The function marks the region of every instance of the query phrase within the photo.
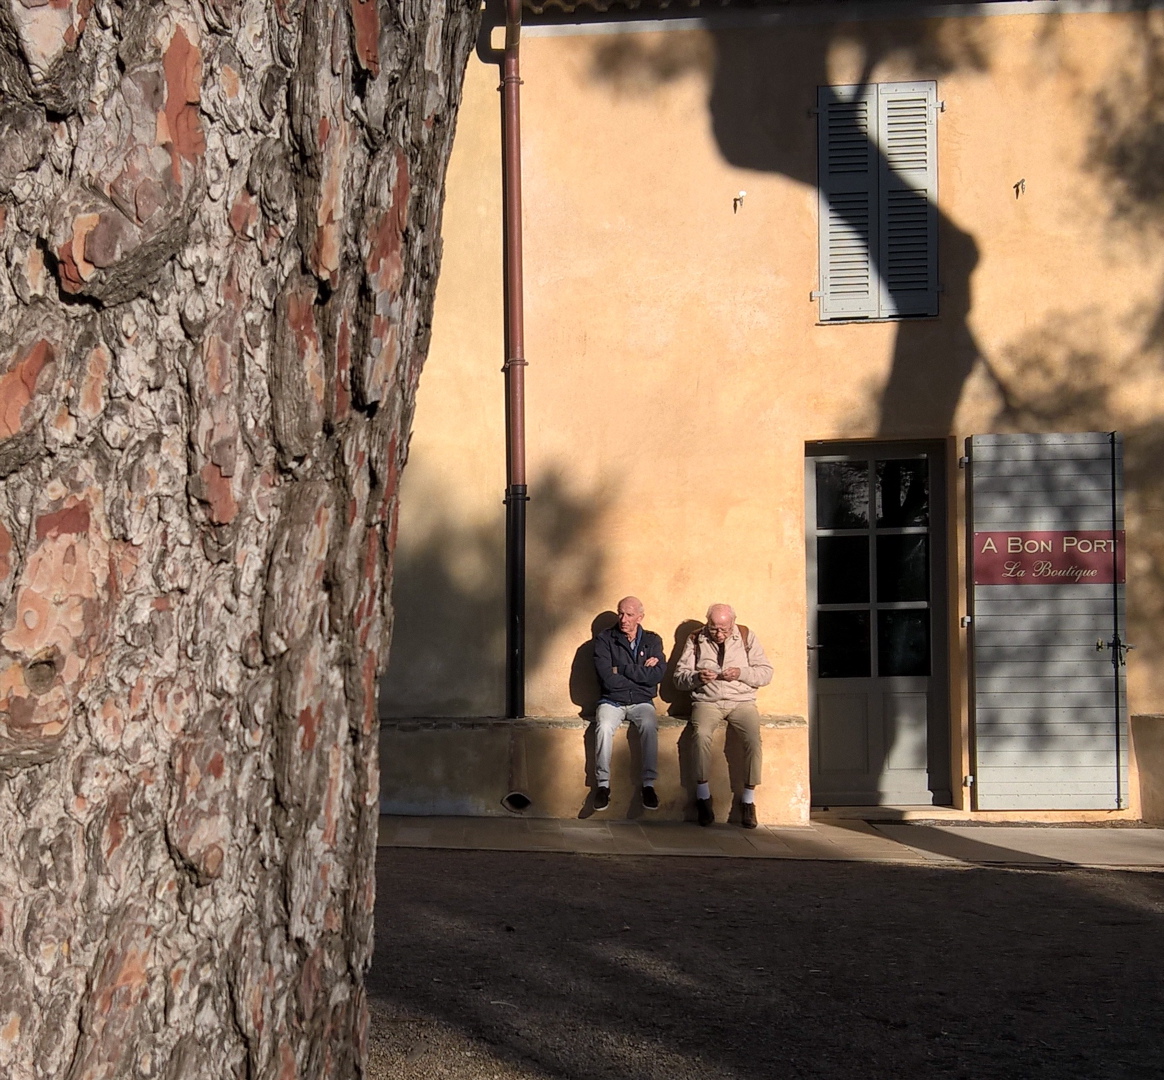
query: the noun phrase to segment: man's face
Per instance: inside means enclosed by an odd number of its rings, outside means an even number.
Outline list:
[[[618,610],[618,618],[620,630],[629,638],[634,636],[644,617],[644,611],[631,605],[620,604]]]
[[[730,636],[734,625],[734,620],[729,613],[716,611],[709,619],[706,628],[708,635],[713,640],[722,642]]]

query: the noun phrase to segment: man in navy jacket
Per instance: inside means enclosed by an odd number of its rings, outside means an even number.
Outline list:
[[[639,732],[642,755],[642,802],[646,809],[658,809],[659,803],[654,787],[657,776],[657,717],[653,701],[665,671],[666,663],[661,636],[640,627],[645,613],[640,599],[629,595],[618,603],[618,625],[599,633],[594,640],[594,660],[602,691],[595,719],[595,782],[594,810],[601,811],[608,807],[610,799],[610,765],[614,732],[626,721],[633,723]]]

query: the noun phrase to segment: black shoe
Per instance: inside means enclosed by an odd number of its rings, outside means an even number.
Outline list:
[[[650,810],[657,810],[660,804],[657,794],[653,786],[643,785],[641,793],[642,802],[645,809]]]
[[[757,817],[755,803],[741,803],[741,826],[746,829],[753,829],[757,827]]]
[[[696,804],[699,826],[708,826],[715,822],[714,813],[711,799],[700,799],[696,798]]]
[[[603,811],[609,807],[610,801],[610,791],[609,787],[602,786],[597,788],[594,795],[593,803],[593,807],[596,812]]]

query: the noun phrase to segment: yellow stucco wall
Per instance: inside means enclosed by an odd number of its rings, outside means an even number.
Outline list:
[[[804,450],[807,440],[947,435],[955,457],[965,435],[995,431],[1122,430],[1127,438],[1130,638],[1139,646],[1128,669],[1131,712],[1164,712],[1164,543],[1156,534],[1164,499],[1161,319],[1164,183],[1138,121],[1164,115],[1151,58],[1164,37],[1161,13],[966,18],[523,38],[522,55],[530,505],[528,714],[563,717],[579,714],[593,619],[627,593],[637,594],[670,649],[678,627],[722,599],[761,637],[777,671],[758,703],[768,713],[806,716]],[[430,357],[422,379],[399,527],[396,639],[382,701],[386,716],[489,716],[503,713],[503,431],[498,70],[471,60],[448,183],[444,255]],[[941,316],[921,321],[821,327],[808,293],[818,287],[815,98],[817,85],[935,78],[946,108],[938,124]],[[960,657],[961,578],[951,582],[953,652]],[[959,671],[954,671],[954,732],[964,730]],[[949,499],[960,527],[964,497],[954,468]]]

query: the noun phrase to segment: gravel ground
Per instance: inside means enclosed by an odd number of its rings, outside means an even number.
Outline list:
[[[1164,1076],[1164,874],[1081,870],[952,869],[843,863],[384,849],[379,852],[376,951],[368,983],[371,1012],[369,1075],[375,1080],[598,1080],[752,1080],[756,1078],[907,1078],[933,1076],[999,1080],[1145,1078]]]

